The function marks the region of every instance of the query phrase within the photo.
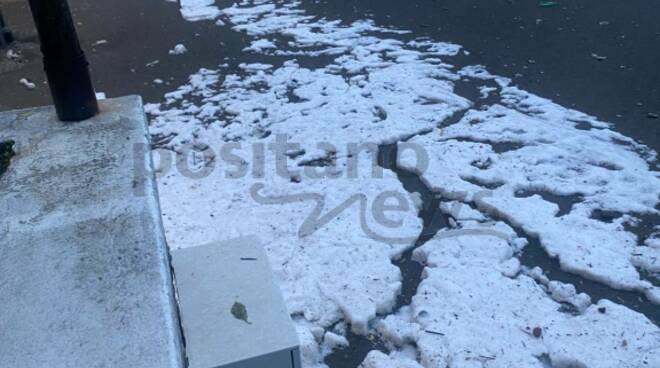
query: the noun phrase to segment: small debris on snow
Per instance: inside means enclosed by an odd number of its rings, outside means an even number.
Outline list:
[[[542,329],[539,327],[535,327],[532,332],[534,337],[539,338],[541,337],[542,333]]]
[[[36,87],[36,85],[32,82],[29,80],[25,78],[23,78],[19,80],[19,83],[29,89],[35,89]]]
[[[173,49],[169,51],[169,54],[172,55],[181,55],[187,52],[189,50],[182,44],[177,44]]]

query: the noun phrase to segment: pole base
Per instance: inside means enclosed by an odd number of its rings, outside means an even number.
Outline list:
[[[9,30],[5,28],[6,29],[0,29],[0,48],[3,48],[7,46],[13,42],[14,40],[13,34]]]
[[[44,66],[46,73],[53,100],[59,120],[64,121],[81,121],[95,116],[99,111],[98,105],[93,87],[91,81],[88,63],[83,51],[76,58],[70,59],[58,59],[52,60],[44,57]]]

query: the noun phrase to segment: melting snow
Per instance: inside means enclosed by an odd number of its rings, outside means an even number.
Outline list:
[[[513,87],[508,79],[492,75],[482,66],[455,67],[449,63],[461,46],[427,39],[411,39],[410,32],[379,27],[367,19],[349,24],[316,17],[299,9],[300,2],[245,1],[220,11],[211,0],[181,0],[181,13],[188,20],[215,19],[251,37],[243,51],[273,57],[271,63],[224,65],[217,70],[203,69],[190,76],[190,82],[167,94],[163,103],[147,105],[160,170],[159,187],[168,242],[175,249],[256,232],[262,237],[300,335],[305,367],[323,367],[324,354],[346,345],[344,320],[356,334],[377,333],[392,347],[389,353],[371,351],[361,367],[543,367],[546,359],[556,366],[621,367],[660,366],[660,330],[641,314],[607,300],[593,301],[570,285],[547,279],[540,269],[525,270],[515,256],[526,244],[501,218],[537,237],[548,253],[558,258],[563,269],[620,289],[637,290],[658,303],[660,292],[637,271],[658,272],[658,234],[643,242],[623,226],[640,214],[657,214],[660,185],[653,152],[594,118]],[[401,289],[401,271],[391,262],[413,245],[423,226],[417,215],[419,196],[409,196],[393,172],[373,170],[377,145],[406,141],[399,165],[419,174],[431,188],[454,202],[442,203],[447,214],[465,201],[475,206],[453,214],[452,225],[414,252],[415,259],[425,264],[424,277],[411,304],[391,314]],[[455,86],[465,80],[478,83],[482,99],[497,101],[483,108],[454,92]],[[580,198],[566,211],[548,199],[551,195]],[[626,213],[608,224],[593,218],[596,210]],[[374,207],[396,208],[383,218]],[[308,58],[318,58],[319,67],[303,66]],[[562,312],[563,304],[573,305],[576,314]],[[456,229],[464,230],[460,236],[449,236]]]
[[[183,18],[189,21],[212,20],[217,18],[221,14],[220,9],[215,5],[215,0],[180,0],[181,12]]]
[[[173,49],[169,50],[169,54],[172,55],[181,55],[187,52],[188,50],[185,45],[181,44],[177,44]]]

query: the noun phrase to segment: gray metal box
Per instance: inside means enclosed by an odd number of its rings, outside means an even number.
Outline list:
[[[181,319],[186,343],[186,351],[190,368],[300,368],[300,352],[296,332],[282,298],[280,290],[275,281],[266,255],[257,237],[245,237],[238,239],[178,250],[172,253],[172,262],[176,279]]]

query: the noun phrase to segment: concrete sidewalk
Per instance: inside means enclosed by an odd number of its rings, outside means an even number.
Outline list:
[[[16,155],[0,180],[0,294],[4,296],[0,315],[0,367],[48,368],[87,367],[179,368],[183,366],[180,330],[175,304],[167,250],[164,238],[149,149],[146,122],[140,98],[135,96],[101,102],[102,113],[91,120],[71,124],[58,122],[51,107],[0,113],[0,142],[14,140]]]

